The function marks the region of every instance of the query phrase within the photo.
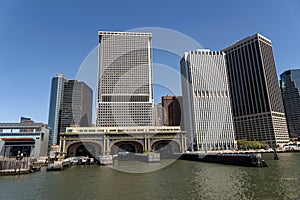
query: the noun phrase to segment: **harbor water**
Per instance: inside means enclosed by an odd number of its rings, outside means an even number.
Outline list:
[[[272,154],[263,154],[263,158],[267,162],[268,167],[262,168],[237,166],[189,161],[182,160],[178,160],[167,166],[159,170],[147,173],[127,173],[116,170],[109,167],[93,165],[89,166],[73,166],[62,171],[48,172],[44,169],[39,172],[25,175],[3,176],[0,177],[0,189],[1,199],[273,199],[300,199],[300,153],[281,153],[278,160],[274,160]],[[122,161],[118,165],[130,166],[135,162],[138,169],[139,161]],[[166,160],[162,160],[160,163],[152,163],[148,165],[163,165]]]

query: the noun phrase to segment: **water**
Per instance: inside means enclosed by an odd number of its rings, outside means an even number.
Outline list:
[[[44,168],[42,171],[27,175],[9,176],[4,176],[0,177],[0,199],[273,199],[300,199],[300,153],[287,153],[279,155],[280,160],[273,160],[273,155],[264,153],[263,157],[266,161],[269,167],[265,168],[254,168],[187,161],[177,161],[162,169],[154,172],[139,174],[121,172],[104,166],[74,166],[59,172],[46,172]]]

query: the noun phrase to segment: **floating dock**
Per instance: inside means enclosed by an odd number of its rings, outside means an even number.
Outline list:
[[[183,153],[181,154],[174,154],[174,156],[177,156],[182,160],[198,161],[203,162],[218,163],[222,164],[235,165],[241,166],[256,167],[267,167],[267,166],[266,162],[262,159],[262,157],[260,153],[243,154],[237,153],[224,154],[218,153],[219,154],[214,154],[208,153],[210,154],[196,153]]]

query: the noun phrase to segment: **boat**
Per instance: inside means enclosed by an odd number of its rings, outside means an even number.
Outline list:
[[[66,158],[68,159],[65,159],[61,161],[55,161],[51,163],[49,163],[46,169],[48,171],[59,171],[63,170],[63,169],[71,166],[71,162],[70,159]]]
[[[63,168],[62,161],[54,161],[53,163],[49,163],[46,169],[48,171],[61,171]]]

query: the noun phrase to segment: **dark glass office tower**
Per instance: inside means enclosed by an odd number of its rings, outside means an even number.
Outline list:
[[[271,41],[259,34],[255,34],[240,41],[223,50],[226,54],[226,63],[228,70],[229,80],[233,109],[234,122],[237,139],[242,139],[264,141],[272,146],[277,145],[282,145],[289,141],[288,133],[284,109],[279,87]]]
[[[70,80],[64,83],[64,87],[63,98],[61,106],[60,132],[65,132],[67,127],[72,125],[76,125],[82,127],[90,127],[92,118],[92,97],[93,93],[91,88],[90,88],[83,82],[75,80]]]
[[[290,137],[300,137],[300,69],[295,69],[297,70],[290,70],[286,71],[280,75],[281,80],[280,81],[280,85],[283,99],[284,105],[287,121]]]

